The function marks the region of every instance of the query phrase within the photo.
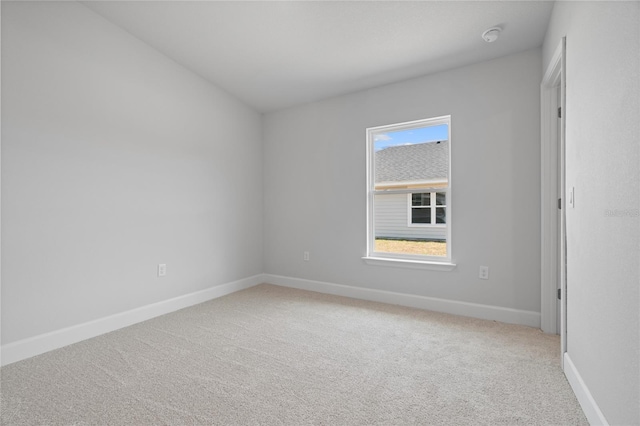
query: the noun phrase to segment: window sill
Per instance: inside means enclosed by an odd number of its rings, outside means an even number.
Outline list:
[[[416,269],[428,270],[447,271],[451,271],[456,268],[456,264],[448,262],[422,261],[423,260],[410,260],[393,258],[373,257],[363,257],[362,259],[368,264],[372,265]]]

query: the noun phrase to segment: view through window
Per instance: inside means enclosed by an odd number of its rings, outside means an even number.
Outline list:
[[[367,129],[368,157],[368,187],[369,256],[443,261],[450,259],[450,195],[450,116],[441,117]]]

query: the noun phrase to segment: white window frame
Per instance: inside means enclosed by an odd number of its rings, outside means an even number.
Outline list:
[[[443,208],[447,209],[448,204],[442,205],[436,205],[436,193],[445,193],[445,200],[448,200],[448,190],[444,188],[440,190],[422,191],[414,191],[408,194],[407,195],[407,203],[408,207],[407,222],[407,227],[426,228],[443,228],[447,226],[448,222],[448,217],[446,217],[446,223],[442,224],[440,223],[436,223],[436,208]],[[431,223],[413,223],[412,221],[414,208],[431,208]],[[430,193],[430,206],[413,206],[412,201],[412,195],[418,193],[426,193]]]
[[[367,228],[367,245],[366,254],[363,258],[368,264],[411,268],[439,270],[453,270],[456,266],[452,259],[452,241],[451,237],[452,221],[452,204],[451,190],[452,186],[451,135],[451,115],[387,125],[366,128],[366,146],[367,200],[366,218]],[[375,235],[374,196],[381,193],[385,194],[402,193],[408,194],[425,192],[446,192],[446,211],[447,223],[443,225],[428,225],[432,226],[446,226],[447,256],[434,256],[379,252],[375,252]],[[405,189],[375,190],[375,157],[374,136],[382,132],[398,131],[424,127],[448,124],[449,156],[448,184],[447,188],[437,188],[427,185],[423,187],[413,187]]]

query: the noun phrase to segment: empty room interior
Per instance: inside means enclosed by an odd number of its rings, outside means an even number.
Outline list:
[[[1,424],[177,425],[182,424],[469,425],[554,424],[640,425],[640,1],[258,1],[1,1]]]

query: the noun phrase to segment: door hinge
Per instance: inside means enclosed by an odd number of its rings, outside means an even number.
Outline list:
[[[560,107],[558,107],[558,118],[562,118],[562,108]]]
[[[561,300],[561,289],[557,289],[557,296],[558,300]]]
[[[562,209],[562,205],[561,198],[558,198],[558,209]]]

